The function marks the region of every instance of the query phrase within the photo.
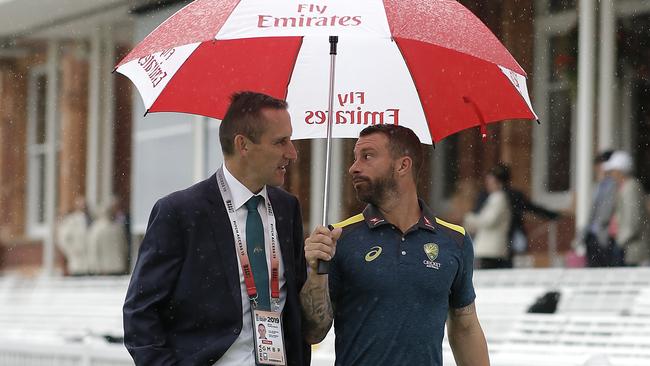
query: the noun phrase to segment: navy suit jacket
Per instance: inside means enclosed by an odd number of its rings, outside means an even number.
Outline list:
[[[211,365],[219,359],[235,341],[242,329],[242,313],[239,271],[232,230],[215,175],[185,190],[173,193],[159,200],[153,208],[127,293],[123,310],[124,320],[125,344],[137,365],[153,366],[164,365]],[[268,195],[274,210],[286,278],[287,296],[283,314],[283,320],[288,366],[310,365],[310,349],[302,337],[299,292],[306,279],[306,266],[304,258],[302,221],[298,200],[279,188],[267,187]]]

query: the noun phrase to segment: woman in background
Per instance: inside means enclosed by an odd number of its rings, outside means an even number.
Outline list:
[[[468,213],[465,217],[464,222],[465,228],[474,234],[474,250],[478,268],[484,269],[493,268],[512,268],[512,262],[510,258],[508,245],[509,241],[509,233],[512,215],[508,198],[504,189],[509,177],[509,172],[502,166],[498,165],[485,176],[485,188],[488,194],[486,201],[477,213]]]

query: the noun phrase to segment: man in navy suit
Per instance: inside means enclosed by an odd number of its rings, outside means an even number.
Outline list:
[[[290,139],[292,130],[286,102],[259,93],[243,92],[235,94],[220,127],[219,135],[225,162],[216,174],[204,181],[160,199],[153,208],[128,290],[124,306],[125,344],[137,365],[184,365],[251,366],[264,363],[256,355],[255,331],[257,319],[252,319],[252,311],[257,311],[259,294],[266,291],[271,310],[281,314],[285,365],[303,366],[310,363],[310,347],[303,341],[298,293],[306,280],[306,265],[304,260],[302,219],[297,198],[276,187],[283,184],[287,166],[296,159],[297,153]],[[260,221],[257,237],[247,230],[247,217],[256,209]],[[260,277],[256,275],[254,257],[260,253],[268,266]],[[247,236],[260,238],[260,246],[245,252]],[[248,201],[256,202],[251,209]]]

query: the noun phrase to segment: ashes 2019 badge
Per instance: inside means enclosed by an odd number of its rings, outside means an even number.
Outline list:
[[[279,312],[272,312],[253,309],[252,313],[254,342],[256,362],[257,365],[269,365],[286,366],[286,356],[284,342],[282,323],[282,314]]]
[[[425,253],[429,260],[424,260],[423,263],[427,268],[440,269],[440,263],[435,261],[439,254],[439,246],[434,243],[427,243],[423,245],[423,249]]]

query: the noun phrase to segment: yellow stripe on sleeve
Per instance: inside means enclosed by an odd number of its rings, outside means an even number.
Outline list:
[[[465,230],[462,226],[453,224],[445,221],[437,217],[435,218],[437,223],[451,229],[460,233],[464,236],[465,234]]]

